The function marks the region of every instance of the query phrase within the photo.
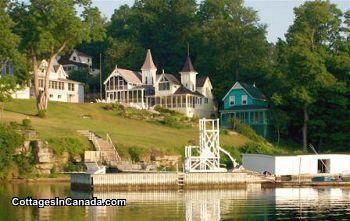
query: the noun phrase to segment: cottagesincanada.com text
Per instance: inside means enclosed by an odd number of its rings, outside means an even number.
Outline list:
[[[57,197],[50,199],[36,199],[31,197],[21,198],[17,197],[13,197],[11,201],[12,205],[15,206],[35,206],[39,208],[43,208],[47,206],[126,206],[126,199],[100,199],[96,197],[94,197],[90,199],[74,199],[70,197],[62,198]]]

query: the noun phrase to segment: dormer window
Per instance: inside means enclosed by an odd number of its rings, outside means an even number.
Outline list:
[[[163,77],[159,83],[159,91],[168,90],[170,90],[170,85],[169,81],[165,78]]]
[[[242,97],[242,105],[247,105],[247,95],[242,95],[241,99]]]
[[[76,61],[76,57],[74,56],[73,55],[73,60]]]
[[[229,104],[230,106],[234,106],[235,104],[235,96],[230,96],[229,99]]]

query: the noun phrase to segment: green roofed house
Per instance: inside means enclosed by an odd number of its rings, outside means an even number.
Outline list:
[[[270,125],[270,117],[269,106],[265,96],[255,85],[256,84],[251,85],[246,83],[236,82],[233,86],[224,97],[222,100],[222,106],[220,112],[220,116],[221,124],[223,128],[232,128],[231,118],[235,118],[248,125],[258,134],[264,137],[270,137],[269,131]]]

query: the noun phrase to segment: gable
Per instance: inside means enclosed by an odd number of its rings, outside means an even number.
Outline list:
[[[265,101],[266,101],[266,99],[265,97],[259,89],[254,86],[243,83],[236,82],[223,98],[222,101],[224,101],[226,97],[230,94],[232,90],[244,90],[247,95],[252,99],[260,100]]]
[[[76,51],[77,50],[74,50],[69,59],[70,60],[76,62],[81,62],[80,58]],[[74,60],[74,56],[76,59],[77,60]]]
[[[109,81],[111,77],[116,76],[120,76],[128,83],[135,84],[139,85],[142,84],[140,77],[139,75],[138,77],[138,73],[130,70],[118,68],[115,68],[114,70],[108,77],[104,82],[105,85],[108,81]]]

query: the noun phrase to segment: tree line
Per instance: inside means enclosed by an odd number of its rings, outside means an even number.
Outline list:
[[[23,70],[17,70],[18,79],[23,80],[33,78],[35,83],[35,75],[39,59],[51,61],[58,55],[68,51],[74,47],[93,56],[98,66],[99,54],[103,55],[103,73],[105,78],[115,66],[139,70],[145,56],[145,49],[150,48],[159,71],[163,69],[167,72],[177,74],[183,65],[187,54],[187,44],[190,44],[190,55],[197,71],[210,77],[214,86],[214,93],[219,101],[236,81],[256,84],[268,97],[273,115],[273,122],[278,133],[283,139],[290,139],[299,143],[306,149],[308,144],[312,144],[320,150],[332,150],[343,151],[350,147],[350,25],[350,11],[344,12],[329,1],[318,0],[307,2],[294,9],[295,19],[283,38],[274,43],[269,43],[266,38],[267,27],[259,18],[255,10],[245,6],[243,0],[204,0],[198,3],[194,0],[136,0],[132,6],[124,5],[116,9],[110,20],[103,18],[99,10],[91,5],[91,0],[31,0],[27,3],[0,0],[0,12],[5,29],[0,30],[0,45],[13,45],[5,52],[0,50],[1,63],[8,58],[27,64],[15,67],[28,67],[34,74],[24,77]],[[48,97],[47,89],[42,92],[36,90],[38,110],[46,110]],[[83,13],[79,16],[76,11],[77,7],[82,8]]]

